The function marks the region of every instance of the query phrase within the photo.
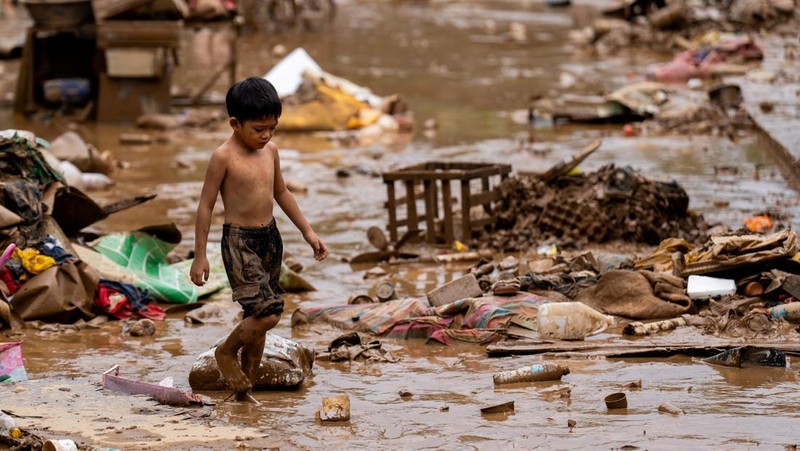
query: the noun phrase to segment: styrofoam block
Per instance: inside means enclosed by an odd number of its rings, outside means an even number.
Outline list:
[[[736,293],[736,285],[734,279],[726,279],[695,275],[688,276],[687,295],[692,299],[703,299],[721,295],[728,295]]]

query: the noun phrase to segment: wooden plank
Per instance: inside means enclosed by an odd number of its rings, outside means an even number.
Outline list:
[[[408,226],[409,230],[418,230],[418,221],[416,204],[415,189],[415,185],[414,181],[405,181],[406,191],[406,197],[407,199],[406,204],[407,210]]]
[[[443,180],[442,184],[443,214],[444,218],[445,240],[447,244],[452,243],[454,239],[454,229],[452,209],[452,205],[451,182],[448,180]]]
[[[472,218],[470,226],[471,225],[472,230],[477,230],[485,226],[490,224],[494,224],[495,220],[495,216],[490,216],[492,217],[488,217],[477,219],[473,219]]]
[[[671,355],[683,353],[698,353],[720,352],[724,350],[744,346],[740,340],[711,340],[707,343],[702,344],[678,342],[674,343],[656,342],[647,342],[643,340],[631,341],[599,342],[594,343],[585,341],[580,342],[556,341],[549,343],[543,343],[539,341],[529,341],[525,340],[500,342],[487,346],[487,354],[491,357],[496,357],[512,355],[530,355],[535,354],[576,352],[598,354],[613,356],[653,355],[658,352],[662,355]],[[762,348],[768,348],[780,350],[786,352],[800,352],[800,344],[795,344],[783,342],[761,342],[755,343],[749,342],[746,344]]]
[[[387,194],[388,224],[388,229],[390,236],[390,240],[395,243],[398,239],[397,206],[396,200],[395,185],[394,180],[386,183],[387,189]]]
[[[482,205],[486,206],[491,204],[491,203],[500,199],[500,193],[497,191],[485,191],[478,194],[471,195],[470,204],[474,206],[477,205]]]
[[[179,21],[109,21],[97,25],[97,48],[105,49],[111,47],[123,47],[127,46],[144,47],[156,47],[179,48],[181,24]]]
[[[433,213],[435,202],[436,204],[435,192],[434,190],[436,185],[435,181],[426,180],[423,182],[425,202],[425,210],[426,234],[426,238],[429,243],[434,243],[436,240],[434,222],[435,217]]]
[[[29,27],[26,32],[26,37],[21,60],[15,91],[14,108],[14,112],[20,114],[27,114],[36,110],[33,93],[34,85],[34,67],[35,42],[33,29]]]
[[[433,181],[430,187],[431,192],[432,190],[431,197],[433,202],[431,206],[432,208],[431,212],[434,220],[439,219],[439,188],[438,190],[439,182],[437,181]]]
[[[469,180],[461,180],[461,196],[462,230],[462,239],[466,244],[471,238],[471,224],[470,211],[471,207],[470,200],[470,191]]]

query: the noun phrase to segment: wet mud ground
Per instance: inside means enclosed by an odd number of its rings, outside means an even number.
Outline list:
[[[158,324],[155,337],[135,338],[121,335],[121,323],[75,333],[23,331],[25,364],[32,381],[0,387],[1,407],[22,416],[20,426],[48,437],[70,437],[80,444],[129,449],[231,449],[243,444],[257,448],[316,449],[619,449],[626,445],[647,449],[781,449],[800,440],[795,428],[800,389],[793,357],[787,369],[718,369],[688,357],[661,359],[596,359],[530,356],[488,359],[482,346],[463,345],[447,348],[416,341],[384,340],[384,345],[400,358],[399,363],[316,363],[313,375],[300,390],[256,393],[262,405],[222,402],[228,392],[203,392],[219,404],[190,410],[160,406],[149,400],[101,390],[100,373],[118,363],[124,376],[153,383],[172,376],[177,386],[188,389],[188,372],[196,357],[234,326],[239,307],[228,303],[221,317],[203,325],[187,325],[179,313]],[[414,133],[342,146],[317,136],[277,134],[286,179],[308,185],[308,193],[296,195],[301,208],[331,249],[331,258],[319,264],[286,217],[276,210],[286,249],[306,266],[302,273],[318,291],[285,297],[287,311],[274,332],[321,351],[342,332],[324,324],[292,331],[288,318],[298,306],[343,304],[351,294],[369,292],[377,280],[363,278],[368,266],[353,267],[341,260],[368,249],[366,228],[386,225],[385,189],[378,173],[431,159],[509,162],[516,171],[541,171],[574,153],[592,139],[603,138],[603,147],[580,167],[587,172],[608,163],[633,167],[651,179],[678,181],[689,193],[692,207],[710,222],[737,228],[743,218],[778,206],[787,225],[795,225],[798,199],[753,135],[734,143],[716,136],[622,137],[621,126],[536,127],[537,149],[550,148],[550,152],[531,152],[519,143],[529,132],[511,117],[527,107],[527,97],[558,88],[559,73],[567,70],[586,82],[586,93],[599,93],[640,79],[647,63],[667,60],[672,56],[634,50],[599,57],[572,47],[565,38],[569,29],[591,18],[603,2],[580,1],[567,9],[552,9],[539,2],[498,1],[458,2],[343,1],[333,26],[314,33],[244,33],[240,46],[239,76],[262,75],[278,60],[269,53],[274,45],[303,46],[324,69],[384,94],[401,93],[415,112],[417,124],[434,117],[440,126],[435,134]],[[115,175],[117,184],[110,190],[90,194],[103,203],[136,194],[157,194],[155,201],[115,215],[94,227],[111,232],[174,221],[185,235],[175,254],[183,257],[192,248],[194,211],[209,153],[229,132],[226,126],[170,134],[170,143],[147,146],[121,146],[118,133],[135,130],[129,125],[81,124],[79,130],[101,149],[108,149],[131,166]],[[178,91],[193,92],[227,55],[224,35],[202,31],[187,35],[174,83]],[[400,296],[417,296],[462,274],[464,265],[413,265],[385,267]],[[558,382],[495,389],[491,374],[545,359],[569,366],[571,373]],[[313,419],[322,397],[349,394],[353,419],[344,425],[320,426]],[[3,128],[26,128],[50,140],[62,132],[57,121],[44,125],[21,120],[2,109],[0,118]],[[628,392],[628,410],[607,412],[602,397],[617,390]],[[514,415],[481,416],[479,408],[512,400],[517,404]],[[526,25],[528,43],[507,42],[503,36],[512,20]],[[685,417],[658,413],[657,406],[666,401],[686,410]],[[2,83],[7,87],[16,62],[3,62]],[[220,215],[214,218],[210,240],[215,246],[221,232]],[[679,330],[682,339],[702,342],[703,336],[690,330]],[[223,79],[212,89],[220,97],[227,87]],[[642,380],[640,390],[623,388],[628,382]],[[336,178],[336,169],[348,169],[351,177]],[[399,397],[400,389],[414,393],[410,399]],[[559,397],[565,388],[572,389],[569,398]],[[227,292],[214,296],[227,303]]]

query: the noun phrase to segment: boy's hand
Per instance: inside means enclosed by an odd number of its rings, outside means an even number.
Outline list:
[[[208,261],[206,257],[195,257],[192,263],[190,271],[190,278],[193,283],[198,286],[203,286],[207,280],[210,272],[209,265]]]
[[[315,260],[320,261],[324,260],[328,256],[328,252],[326,247],[320,238],[316,234],[316,233],[312,231],[304,234],[304,238],[308,244],[312,247],[314,254]]]

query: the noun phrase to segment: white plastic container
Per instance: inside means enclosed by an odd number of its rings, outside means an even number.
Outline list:
[[[541,338],[546,339],[581,340],[588,336],[596,334],[601,332],[614,322],[613,317],[602,313],[580,302],[559,302],[557,303],[547,303],[540,306],[537,315],[538,333]]]
[[[734,279],[726,279],[695,275],[688,276],[687,291],[687,295],[692,299],[704,299],[716,296],[736,294],[736,285]]]

